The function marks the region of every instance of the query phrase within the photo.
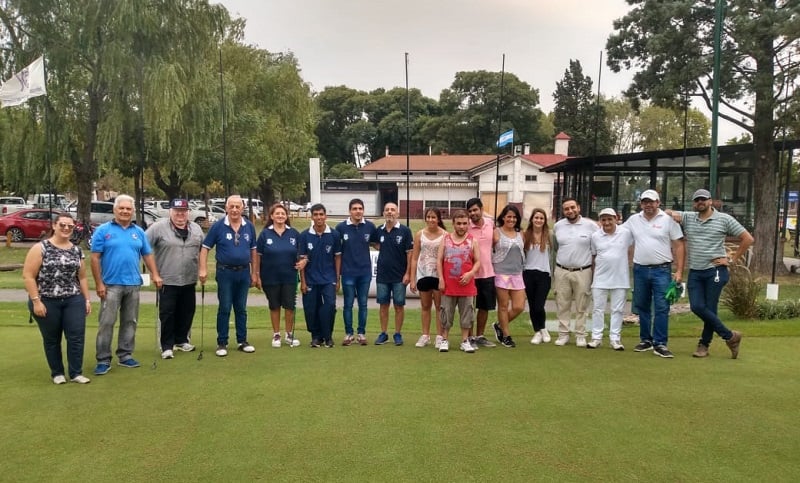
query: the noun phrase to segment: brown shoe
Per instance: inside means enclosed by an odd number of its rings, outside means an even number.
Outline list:
[[[726,342],[731,352],[731,359],[737,359],[740,345],[742,337],[741,333],[737,331],[732,331],[732,336]]]
[[[704,358],[709,356],[709,354],[708,347],[702,344],[698,344],[696,351],[692,354],[693,357],[698,358]]]

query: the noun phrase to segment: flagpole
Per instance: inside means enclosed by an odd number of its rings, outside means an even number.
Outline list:
[[[53,202],[55,198],[55,195],[52,182],[51,165],[51,136],[49,118],[48,112],[50,107],[49,102],[49,96],[45,95],[44,110],[45,150],[45,158],[48,187],[49,199],[49,215],[50,223],[53,223]],[[47,65],[46,58],[43,54],[42,61],[45,87],[47,84]]]
[[[406,133],[406,204],[407,226],[410,226],[410,95],[409,86],[408,63],[409,55],[406,51],[405,56],[405,83],[407,100]]]
[[[224,99],[223,76],[223,70],[222,51],[220,45],[219,52],[219,72],[220,94],[221,119],[222,121],[222,137],[223,159],[223,173],[226,198],[231,195],[230,184],[228,175],[227,162],[226,126]]]
[[[505,54],[503,54],[502,57],[501,78],[500,87],[500,97],[498,117],[498,131],[496,145],[496,167],[495,190],[494,196],[495,200],[494,213],[495,218],[498,214],[499,183],[500,157],[500,151],[501,149],[499,141],[502,130],[502,116],[503,108],[504,86],[504,76]],[[512,150],[513,148],[513,140],[512,142]]]

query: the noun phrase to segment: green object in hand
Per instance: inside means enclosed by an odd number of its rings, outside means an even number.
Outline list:
[[[678,301],[682,294],[682,286],[672,279],[665,294],[665,298],[669,304],[673,304]]]

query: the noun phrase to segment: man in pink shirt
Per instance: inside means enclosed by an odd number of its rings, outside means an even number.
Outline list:
[[[468,232],[477,242],[480,252],[480,266],[475,278],[477,293],[475,304],[477,312],[475,331],[470,342],[479,347],[495,347],[494,343],[490,341],[483,335],[487,324],[489,311],[496,309],[496,294],[494,280],[495,275],[491,259],[495,222],[492,218],[484,214],[482,201],[478,198],[472,198],[465,203],[470,220]]]

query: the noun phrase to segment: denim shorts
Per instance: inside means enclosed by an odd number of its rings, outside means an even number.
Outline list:
[[[399,283],[376,283],[376,300],[378,304],[383,305],[389,304],[391,295],[392,301],[395,306],[404,306],[406,302],[406,285]]]

